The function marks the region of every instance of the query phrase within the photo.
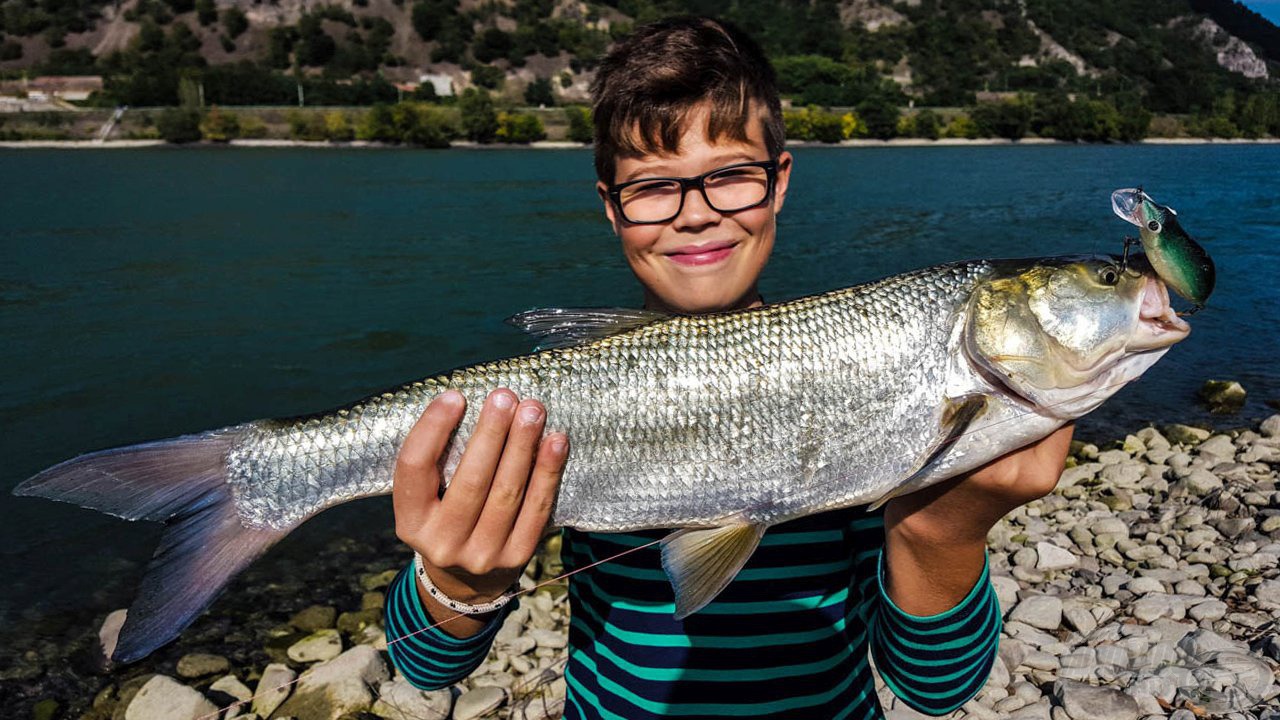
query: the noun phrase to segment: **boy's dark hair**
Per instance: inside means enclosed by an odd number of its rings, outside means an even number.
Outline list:
[[[602,62],[591,88],[594,113],[595,166],[600,181],[612,184],[618,156],[676,152],[688,114],[703,102],[709,105],[708,137],[714,141],[724,136],[745,142],[749,123],[754,119],[753,102],[764,110],[764,136],[769,155],[775,158],[783,151],[785,133],[774,70],[758,44],[730,23],[709,18],[684,16],[660,20],[638,28],[629,38],[615,46]]]

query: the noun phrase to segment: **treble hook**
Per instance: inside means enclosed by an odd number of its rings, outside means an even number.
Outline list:
[[[1141,240],[1127,236],[1124,239],[1124,245],[1122,258],[1119,265],[1120,272],[1124,273],[1127,269],[1127,266],[1130,248],[1136,245],[1141,245]]]

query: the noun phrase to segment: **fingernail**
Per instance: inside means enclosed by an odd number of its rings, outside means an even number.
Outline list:
[[[437,399],[447,405],[452,406],[460,405],[465,400],[459,391],[451,389],[440,394]]]
[[[565,451],[567,446],[567,442],[565,438],[556,436],[551,441],[551,448],[554,453],[558,455],[563,454]]]
[[[515,403],[513,396],[511,394],[504,392],[500,392],[494,394],[492,401],[495,408],[503,410],[507,410],[513,407]]]
[[[535,405],[531,405],[523,408],[520,413],[520,417],[523,422],[530,423],[536,422],[542,417],[542,412],[540,408]]]

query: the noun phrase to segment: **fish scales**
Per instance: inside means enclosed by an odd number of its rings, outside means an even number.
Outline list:
[[[228,476],[242,520],[251,527],[287,528],[327,507],[360,497],[389,493],[398,448],[428,402],[445,389],[458,389],[469,405],[443,465],[448,482],[487,393],[500,386],[545,402],[548,429],[568,432],[572,448],[552,521],[555,525],[602,531],[718,525],[728,516],[767,525],[817,511],[871,502],[911,473],[938,439],[953,329],[976,281],[991,270],[984,261],[938,267],[743,313],[675,317],[587,343],[468,367],[410,384],[323,416],[249,423],[234,430],[249,430],[228,455]]]

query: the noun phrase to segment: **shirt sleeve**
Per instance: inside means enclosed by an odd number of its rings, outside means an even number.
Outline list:
[[[474,636],[458,639],[435,627],[421,604],[412,563],[399,573],[389,586],[386,604],[386,634],[389,654],[394,665],[411,684],[422,690],[439,690],[460,681],[476,669],[485,658],[498,630],[509,613],[518,605],[513,601],[496,613],[485,628]]]
[[[944,715],[958,708],[974,696],[985,685],[997,654],[1003,616],[989,578],[989,568],[985,559],[981,576],[966,597],[952,609],[936,615],[918,616],[906,613],[893,603],[885,588],[885,566],[882,548],[877,570],[879,602],[871,626],[870,647],[879,673],[893,693],[913,709],[929,715]]]

